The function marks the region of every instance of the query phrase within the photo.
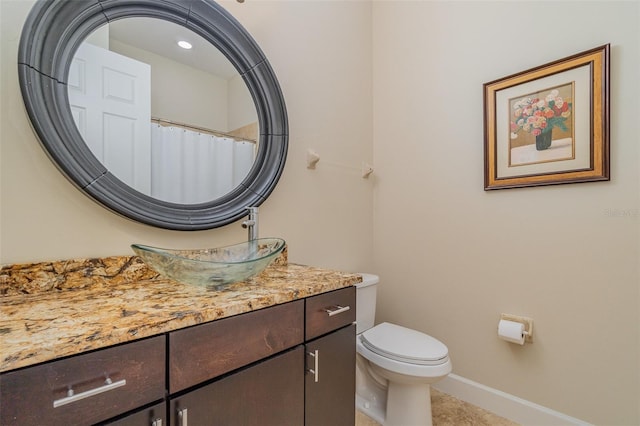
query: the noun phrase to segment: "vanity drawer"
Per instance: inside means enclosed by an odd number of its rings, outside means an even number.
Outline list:
[[[169,335],[169,390],[172,394],[290,348],[303,342],[304,301],[300,300],[259,310],[172,332]]]
[[[86,425],[107,419],[164,397],[165,361],[165,336],[156,337],[84,354],[0,375],[0,424],[4,426],[13,425]],[[73,388],[73,397],[69,397],[68,388]]]
[[[310,297],[305,300],[306,304],[305,312],[306,316],[305,339],[306,341],[327,333],[352,323],[356,320],[356,287],[348,287],[342,289]]]

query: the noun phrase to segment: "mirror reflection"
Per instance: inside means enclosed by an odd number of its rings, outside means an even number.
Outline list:
[[[71,112],[79,132],[92,152],[109,171],[129,186],[156,199],[181,204],[197,204],[217,199],[239,185],[252,167],[257,149],[259,131],[255,106],[242,78],[228,60],[211,44],[196,34],[176,24],[153,18],[125,18],[101,27],[83,42],[74,56],[69,72],[68,91]]]

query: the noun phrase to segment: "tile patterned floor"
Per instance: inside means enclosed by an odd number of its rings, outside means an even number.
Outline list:
[[[516,426],[518,424],[498,416],[483,409],[457,399],[447,394],[431,389],[432,403],[433,426]],[[357,411],[356,414],[356,426],[380,426],[377,422]]]

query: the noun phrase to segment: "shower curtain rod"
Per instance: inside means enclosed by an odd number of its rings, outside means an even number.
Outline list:
[[[216,136],[228,137],[236,141],[242,141],[256,143],[256,141],[252,139],[248,138],[243,138],[238,136],[223,132],[215,130],[202,127],[195,126],[188,124],[182,123],[160,118],[155,117],[151,117],[151,121],[160,124],[164,123],[173,126],[180,127],[185,129],[194,130],[203,133],[207,133]]]

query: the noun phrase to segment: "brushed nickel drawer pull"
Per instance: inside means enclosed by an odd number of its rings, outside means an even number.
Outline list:
[[[151,426],[162,426],[163,424],[161,417],[156,419],[152,420]]]
[[[188,409],[186,408],[179,410],[178,413],[179,426],[188,426]]]
[[[328,308],[324,309],[330,317],[347,311],[350,310],[350,306],[345,306],[335,305],[334,307],[337,309],[330,309]]]
[[[110,378],[107,377],[104,385],[87,391],[75,394],[73,390],[70,386],[67,393],[67,397],[56,400],[53,401],[53,407],[55,408],[75,402],[98,394],[118,388],[126,385],[126,380],[124,379],[116,382],[112,382]]]
[[[319,379],[319,352],[317,349],[313,352],[308,352],[308,356],[309,355],[314,358],[314,368],[312,369],[307,370],[314,375],[314,382],[318,383]]]

